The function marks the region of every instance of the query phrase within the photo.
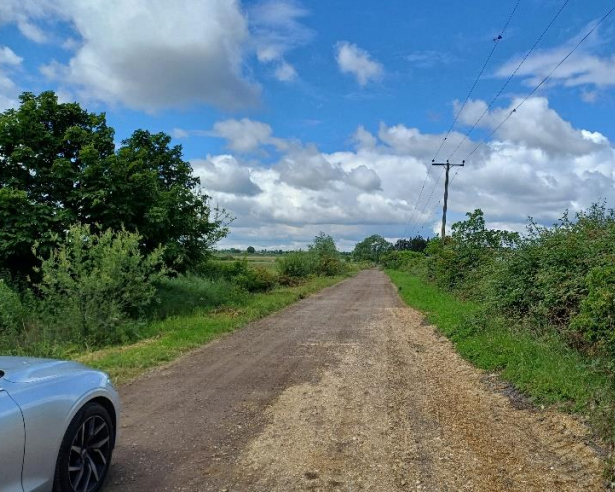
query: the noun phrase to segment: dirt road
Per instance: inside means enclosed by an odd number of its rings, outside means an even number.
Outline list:
[[[372,270],[302,301],[276,315],[263,319],[121,389],[124,405],[122,434],[109,481],[109,491],[348,491],[602,491],[602,462],[592,448],[585,444],[587,430],[571,418],[547,411],[521,409],[493,388],[493,381],[459,358],[450,344],[422,321],[421,315],[401,304],[394,287],[382,272]]]

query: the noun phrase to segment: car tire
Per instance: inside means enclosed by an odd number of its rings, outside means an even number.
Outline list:
[[[110,466],[114,444],[115,432],[112,420],[107,410],[99,404],[93,402],[85,405],[76,415],[71,422],[63,438],[56,463],[53,492],[98,492],[102,487]]]

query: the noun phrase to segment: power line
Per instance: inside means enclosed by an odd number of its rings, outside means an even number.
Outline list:
[[[482,77],[499,43],[502,39],[512,20],[522,0],[517,0],[499,35],[494,40],[493,46],[489,54],[478,75],[474,81],[462,105],[432,158],[432,164],[448,139],[459,119],[478,83]],[[431,168],[429,168],[423,181],[419,195],[404,231],[403,237],[405,237],[409,229],[416,227],[415,223],[417,219],[416,213],[426,185],[427,181],[431,175]],[[433,188],[423,210],[424,211],[428,204],[441,177],[441,174]]]
[[[448,158],[450,160],[468,138],[489,111],[493,105],[500,97],[506,88],[535,49],[553,25],[570,1],[571,0],[566,0],[557,12],[550,22],[537,39],[533,45],[520,62],[496,94],[484,111],[455,148]]]
[[[504,125],[512,115],[516,113],[521,107],[526,102],[540,89],[555,72],[563,64],[572,56],[585,40],[586,41],[596,30],[615,10],[615,4],[595,25],[570,51],[551,71],[539,84],[534,87],[518,105],[513,108],[497,127],[496,126],[487,137],[485,141],[481,142],[470,152],[466,158],[466,161],[470,157]]]
[[[432,159],[434,161],[450,135],[467,104],[478,83],[485,71],[499,43],[503,38],[504,34],[520,4],[521,0],[517,0],[517,1],[502,30],[498,36],[494,40],[494,44],[489,54],[478,75],[472,85],[460,109],[454,119],[445,136],[439,146]]]
[[[426,202],[421,211],[419,216],[423,215],[437,187],[438,183],[439,183],[444,172],[444,169],[442,169],[436,181]],[[415,231],[418,228],[418,224],[413,225]],[[422,226],[421,229],[422,231]]]

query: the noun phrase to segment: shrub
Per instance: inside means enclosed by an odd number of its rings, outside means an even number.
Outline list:
[[[382,256],[381,263],[385,268],[394,269],[407,270],[413,268],[417,263],[422,262],[425,258],[424,254],[418,252],[407,250],[397,250],[386,253]]]
[[[59,240],[59,247],[46,258],[39,257],[41,263],[40,272],[42,280],[36,287],[42,296],[41,315],[54,326],[58,335],[99,344],[119,336],[118,328],[123,320],[141,315],[156,293],[155,283],[167,273],[161,263],[163,250],[159,248],[146,255],[142,254],[139,248],[141,239],[138,234],[125,231],[115,232],[109,230],[96,234],[88,225],[74,225],[68,230],[66,236]]]
[[[276,275],[265,268],[259,267],[252,268],[248,268],[246,272],[241,274],[234,278],[234,282],[239,286],[249,292],[265,292],[274,288],[278,283]]]
[[[232,258],[235,261],[221,261],[209,260],[202,263],[196,271],[197,275],[212,279],[220,279],[231,280],[236,277],[247,273],[249,269],[248,263],[246,259],[241,260]]]
[[[164,318],[174,315],[190,313],[199,310],[243,301],[244,293],[236,285],[226,279],[211,279],[189,274],[170,278],[163,278],[157,282],[157,290],[151,306],[151,315],[158,318]]]
[[[331,236],[321,232],[314,238],[312,243],[308,246],[308,253],[314,256],[314,273],[326,276],[334,276],[340,274],[344,270],[344,266],[341,260],[341,256],[337,249],[335,242]]]
[[[316,272],[315,258],[314,255],[306,252],[293,252],[276,259],[277,267],[280,274],[288,277],[305,278]]]
[[[615,353],[615,265],[593,268],[587,276],[586,282],[589,293],[581,302],[579,314],[573,318],[570,327],[573,332],[577,331],[582,334],[587,341],[593,344],[603,345],[610,353]]]
[[[5,335],[14,335],[23,328],[23,320],[25,313],[21,300],[18,294],[7,285],[4,280],[0,280],[0,336]]]

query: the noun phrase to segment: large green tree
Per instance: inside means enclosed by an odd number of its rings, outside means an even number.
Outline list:
[[[114,130],[107,125],[105,114],[90,113],[75,103],[60,103],[53,91],[39,94],[23,93],[19,107],[0,114],[0,269],[19,275],[30,274],[36,260],[30,249],[36,240],[40,244],[39,251],[54,247],[54,234],[63,234],[74,223],[98,224],[104,229],[138,231],[143,239],[142,249],[147,252],[164,245],[167,262],[186,269],[201,260],[212,244],[226,234],[224,219],[210,209],[208,197],[200,191],[200,180],[193,175],[190,164],[183,160],[181,146],[172,146],[169,135],[138,130],[116,150],[114,142]]]
[[[379,262],[382,255],[390,251],[394,248],[392,244],[387,241],[381,235],[373,235],[358,243],[353,251],[353,258],[358,261],[368,261]]]

